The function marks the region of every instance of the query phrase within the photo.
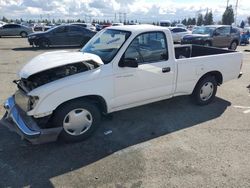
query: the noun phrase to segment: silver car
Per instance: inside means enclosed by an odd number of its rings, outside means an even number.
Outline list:
[[[17,36],[26,37],[31,33],[33,32],[32,28],[27,27],[22,25],[16,24],[6,24],[0,27],[0,37],[3,36]]]

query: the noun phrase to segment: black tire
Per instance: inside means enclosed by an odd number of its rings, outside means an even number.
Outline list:
[[[230,45],[228,49],[232,50],[236,50],[238,45],[236,41],[232,41],[232,43]]]
[[[59,139],[66,142],[77,142],[82,141],[90,137],[95,131],[99,126],[101,118],[101,114],[96,104],[88,101],[82,101],[76,100],[78,101],[74,101],[68,102],[58,108],[55,112],[53,118],[53,125],[57,127],[61,126],[63,128],[61,133],[60,134]],[[88,128],[87,129],[85,125],[82,126],[84,127],[82,131],[84,133],[77,134],[79,135],[74,135],[74,133],[75,124],[71,125],[70,121],[73,121],[69,119],[74,119],[68,114],[72,113],[79,114],[81,115],[81,110],[83,109],[90,113],[91,114],[91,118],[86,115],[83,115],[92,120],[92,125]],[[68,122],[69,125],[65,126]],[[70,127],[71,126],[73,126],[74,128]],[[82,120],[85,121],[86,123],[86,120]]]
[[[38,43],[39,48],[45,49],[43,48],[49,48],[50,45],[48,40],[46,39],[40,39]]]
[[[28,33],[24,31],[23,30],[20,34],[20,35],[22,38],[26,38],[28,35]]]
[[[197,84],[192,94],[192,96],[196,104],[201,105],[206,105],[210,103],[214,100],[217,90],[217,82],[213,76],[207,76],[203,78],[202,78]],[[205,96],[201,96],[205,94],[204,91],[207,87],[208,91],[205,92],[208,93],[206,97]],[[208,89],[211,88],[211,91]]]

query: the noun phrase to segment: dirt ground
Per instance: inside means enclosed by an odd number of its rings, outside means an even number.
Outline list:
[[[19,136],[4,127],[0,127],[0,187],[113,187],[117,188],[160,187],[250,187],[250,93],[246,87],[250,84],[250,52],[244,52],[243,78],[226,83],[219,87],[216,100],[210,105],[201,107],[193,104],[188,96],[180,97],[115,113],[111,119],[106,119],[93,137],[86,141],[74,144],[55,143],[40,145],[31,145],[21,140]],[[40,50],[28,46],[27,39],[15,38],[0,38],[0,104],[17,89],[11,81],[17,78],[16,73],[29,59],[46,51],[65,49]],[[250,46],[242,46],[237,49],[241,51],[250,50]],[[0,106],[0,115],[4,115],[4,109]],[[105,135],[104,132],[112,130],[111,134]],[[78,50],[76,47],[67,50]]]

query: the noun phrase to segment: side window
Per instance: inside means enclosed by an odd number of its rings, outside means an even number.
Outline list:
[[[124,55],[124,59],[128,58],[129,59],[134,59],[140,64],[152,63],[162,61],[168,60],[168,56],[167,43],[165,35],[163,32],[151,32],[149,33],[145,33],[138,36],[133,40],[126,51]]]
[[[172,29],[171,31],[174,33],[178,32],[178,29],[176,28]]]
[[[4,25],[3,28],[6,29],[10,28],[10,25]]]
[[[217,34],[221,36],[224,36],[230,34],[230,27],[220,27],[222,28],[218,28],[216,31]]]
[[[83,30],[79,27],[71,26],[70,29],[70,31],[75,32],[83,32]]]
[[[182,28],[180,28],[180,32],[187,32],[187,30]]]
[[[12,28],[20,28],[22,26],[13,24],[11,27]]]
[[[62,27],[58,27],[57,30],[56,28],[54,32],[57,33],[66,33],[68,30],[68,28],[64,26]]]

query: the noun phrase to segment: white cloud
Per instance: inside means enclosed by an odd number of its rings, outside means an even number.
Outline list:
[[[190,17],[195,17],[199,13],[205,13],[207,9],[213,10],[214,20],[220,20],[226,5],[226,1],[222,1],[212,0],[208,1],[204,0],[190,0],[189,2],[182,0],[0,0],[0,16],[5,16],[9,18],[13,18],[36,19],[40,18],[40,15],[48,16],[55,19],[62,18],[79,18],[84,19],[91,16],[92,18],[101,20],[105,19],[114,20],[116,12],[117,19],[119,16],[119,12],[126,13],[128,19],[132,21],[136,19],[141,22],[152,21],[158,21],[162,19],[179,20]],[[239,3],[238,16],[239,16],[238,20],[246,19],[247,16],[250,16],[250,7],[249,0],[241,0]],[[234,0],[229,2],[235,4]],[[123,14],[121,14],[123,21]]]

